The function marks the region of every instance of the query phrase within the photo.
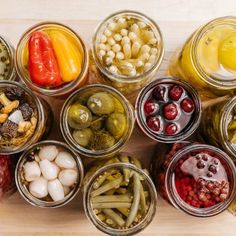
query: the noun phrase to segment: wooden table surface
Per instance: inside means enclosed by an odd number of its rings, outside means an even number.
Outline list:
[[[157,75],[165,75],[169,60],[174,51],[183,44],[187,37],[199,26],[212,18],[225,15],[236,15],[236,2],[233,0],[180,0],[141,0],[129,1],[125,0],[115,1],[104,0],[96,1],[88,0],[84,1],[38,0],[23,0],[19,1],[7,0],[1,0],[0,27],[0,34],[5,36],[16,46],[21,34],[30,26],[43,20],[57,20],[68,25],[78,32],[87,43],[88,47],[91,45],[91,37],[98,22],[106,16],[114,11],[122,9],[129,9],[138,10],[149,15],[157,21],[164,35],[165,49],[165,58]],[[36,236],[43,235],[47,236],[56,235],[60,236],[85,235],[102,235],[86,218],[83,210],[81,193],[69,204],[59,209],[39,209],[32,206],[25,202],[17,192],[7,200],[0,204],[0,236],[8,236],[12,235],[21,236]],[[211,218],[203,219],[192,217],[185,214],[174,208],[159,198],[156,215],[153,221],[140,235],[179,236],[216,236],[220,235],[227,236],[236,236],[236,218],[227,211],[217,216]],[[136,127],[130,140],[125,147],[124,150],[134,154],[144,160],[150,160],[158,147],[155,143],[141,133]],[[50,138],[61,139],[58,124],[55,124]],[[53,106],[56,121],[59,116],[60,106]],[[55,100],[51,100],[51,104],[62,104],[62,101]]]

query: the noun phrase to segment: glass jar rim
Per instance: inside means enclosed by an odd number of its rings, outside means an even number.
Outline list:
[[[218,148],[210,145],[204,144],[200,144],[194,143],[196,144],[191,144],[186,146],[179,150],[174,154],[166,172],[165,184],[165,188],[169,199],[172,204],[176,207],[193,216],[200,217],[208,217],[216,215],[220,213],[226,209],[234,199],[236,192],[236,168],[233,161],[231,159],[227,154]],[[205,208],[196,208],[191,206],[182,200],[175,189],[175,185],[173,179],[174,174],[173,169],[178,161],[185,155],[190,152],[193,152],[197,150],[210,150],[210,151],[218,154],[223,161],[227,164],[227,168],[231,171],[230,176],[232,183],[231,192],[229,197],[223,202],[211,207]],[[227,174],[229,178],[229,174],[227,173]]]
[[[138,124],[141,129],[147,136],[156,141],[166,143],[172,143],[186,139],[188,137],[193,134],[199,125],[200,124],[202,109],[201,100],[200,102],[200,97],[197,92],[192,85],[185,81],[178,78],[167,76],[163,77],[157,78],[150,83],[146,86],[140,91],[136,100],[135,108],[135,112]],[[191,124],[188,129],[183,129],[185,130],[184,132],[180,132],[178,135],[174,136],[164,136],[162,137],[151,132],[144,121],[141,110],[142,110],[144,100],[146,93],[147,93],[156,86],[162,83],[171,83],[183,85],[186,90],[186,91],[190,93],[195,104],[195,108],[197,108],[196,112],[196,116],[194,119],[194,121],[190,122]]]
[[[11,66],[6,79],[3,80],[7,81],[11,81],[15,79],[17,74],[16,73],[14,60],[15,54],[14,56],[15,52],[15,51],[12,45],[9,41],[9,40],[4,37],[1,34],[0,37],[0,41],[6,46],[10,61]]]
[[[232,89],[236,88],[236,79],[227,81],[224,79],[220,79],[219,77],[215,77],[211,75],[207,74],[200,64],[198,60],[198,55],[197,51],[198,43],[201,39],[204,34],[209,30],[218,25],[223,25],[227,24],[228,25],[232,25],[236,28],[236,17],[234,16],[226,16],[222,17],[216,18],[210,21],[199,28],[193,36],[193,40],[191,44],[190,45],[190,59],[192,63],[196,69],[197,74],[208,84],[212,86],[217,87],[219,88],[223,86],[228,89]],[[226,22],[221,22],[225,20],[231,20],[235,21],[234,23]]]
[[[68,26],[59,22],[53,21],[43,21],[32,26],[25,31],[22,35],[17,45],[16,50],[15,61],[15,65],[17,73],[21,79],[24,83],[31,86],[38,92],[42,94],[50,96],[54,96],[63,95],[73,90],[73,87],[79,82],[80,82],[86,72],[87,70],[88,72],[89,57],[87,48],[83,40],[78,34],[77,32]],[[51,25],[63,28],[67,31],[73,34],[80,44],[83,51],[83,64],[80,73],[76,79],[66,84],[65,84],[60,88],[50,89],[44,88],[34,83],[28,78],[22,74],[19,64],[19,53],[20,55],[19,49],[23,40],[27,37],[28,34],[30,34],[39,28],[46,27],[50,26]]]
[[[57,208],[65,205],[71,201],[76,196],[80,189],[82,185],[82,183],[84,176],[84,171],[83,164],[79,155],[72,150],[70,148],[66,143],[54,140],[44,140],[46,141],[41,141],[34,144],[24,151],[20,157],[16,167],[15,176],[15,180],[17,188],[23,198],[29,203],[34,206],[36,206],[42,208]],[[66,196],[65,197],[65,198],[59,201],[53,202],[49,202],[41,200],[33,196],[29,191],[24,188],[20,178],[21,178],[20,172],[24,161],[26,156],[34,149],[40,146],[44,146],[45,145],[52,145],[59,146],[70,152],[73,156],[73,157],[76,162],[77,168],[79,173],[78,176],[79,180],[75,187],[73,191]]]
[[[85,156],[97,158],[103,157],[114,154],[119,151],[130,137],[132,133],[134,126],[134,113],[130,103],[129,102],[121,92],[110,86],[102,84],[90,84],[92,85],[87,85],[80,88],[74,92],[67,98],[62,107],[60,115],[60,127],[62,135],[70,147],[75,151]],[[72,136],[70,131],[69,128],[67,120],[68,112],[68,107],[76,96],[80,93],[81,93],[87,90],[87,91],[94,88],[97,89],[102,89],[107,92],[117,95],[122,101],[123,106],[126,111],[127,119],[130,124],[126,127],[128,127],[125,138],[122,138],[114,145],[110,148],[103,150],[91,150],[84,148],[76,143]]]
[[[160,29],[160,28],[155,21],[146,15],[137,11],[129,10],[123,10],[112,13],[108,16],[102,21],[99,23],[95,30],[95,32],[92,39],[93,44],[92,49],[92,54],[95,62],[100,71],[106,76],[112,80],[118,82],[122,81],[122,83],[137,83],[143,80],[143,78],[147,76],[155,70],[155,68],[160,66],[163,58],[164,58],[164,45],[162,33]],[[151,68],[139,75],[133,76],[127,76],[117,75],[104,68],[104,67],[100,61],[97,56],[96,48],[96,44],[97,36],[100,31],[100,30],[104,24],[114,17],[118,16],[124,14],[128,14],[143,18],[147,21],[148,21],[152,28],[155,28],[156,32],[157,32],[160,39],[159,45],[160,49],[159,57],[158,57],[156,61],[152,66]]]
[[[87,217],[98,229],[107,234],[112,235],[133,235],[141,231],[150,224],[156,212],[157,198],[157,194],[155,186],[150,177],[145,171],[139,168],[133,164],[128,163],[124,163],[120,162],[122,163],[115,163],[104,166],[96,171],[85,185],[84,188],[84,193],[83,200],[84,210]],[[124,230],[115,229],[107,227],[97,220],[95,215],[92,212],[90,201],[90,194],[92,187],[93,182],[95,181],[97,177],[101,175],[104,172],[113,168],[128,168],[136,172],[144,177],[147,184],[148,185],[151,197],[151,204],[147,213],[144,219],[138,224],[131,228]]]
[[[34,141],[34,138],[39,135],[38,134],[41,128],[40,127],[40,123],[44,123],[45,119],[46,118],[42,115],[43,113],[43,107],[41,102],[37,96],[26,86],[25,85],[15,81],[0,81],[0,87],[4,87],[14,86],[19,87],[25,91],[32,99],[35,105],[35,107],[37,110],[37,124],[34,133],[21,147],[15,148],[15,150],[5,151],[5,153],[2,149],[0,152],[0,154],[5,155],[9,155],[18,153],[23,151],[31,145]]]

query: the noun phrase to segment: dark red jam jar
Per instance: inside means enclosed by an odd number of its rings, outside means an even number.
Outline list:
[[[138,125],[146,135],[157,141],[167,143],[173,143],[180,140],[183,140],[190,136],[196,130],[199,125],[201,114],[201,103],[198,94],[194,88],[186,82],[172,77],[165,78],[158,78],[147,86],[140,92],[136,102],[136,112]]]
[[[162,159],[160,162],[160,155],[158,158],[154,158],[153,169],[153,174],[155,182],[160,194],[163,198],[171,203],[174,207],[178,208],[191,215],[201,217],[209,217],[220,213],[228,207],[234,198],[236,193],[236,169],[234,164],[228,155],[216,147],[203,144],[194,144],[187,142],[177,143],[172,145],[171,149],[164,154]]]

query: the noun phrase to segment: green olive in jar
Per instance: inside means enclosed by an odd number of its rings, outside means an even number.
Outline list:
[[[92,119],[92,115],[89,109],[81,104],[75,103],[70,108],[68,114],[68,122],[70,127],[76,129],[82,129],[87,127],[90,126]]]
[[[99,115],[104,115],[109,114],[113,112],[115,108],[112,96],[104,92],[99,92],[91,96],[88,100],[87,105],[88,107],[94,114]]]
[[[106,127],[107,129],[112,135],[114,137],[117,139],[119,139],[123,134],[126,128],[126,118],[124,114],[120,113],[113,113],[107,118],[106,123]]]
[[[77,143],[81,146],[85,147],[88,146],[88,145],[93,134],[93,133],[90,128],[84,128],[86,129],[78,130],[74,130],[73,133],[73,137]]]

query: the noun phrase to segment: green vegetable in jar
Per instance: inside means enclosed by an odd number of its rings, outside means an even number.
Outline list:
[[[93,133],[90,128],[84,128],[86,129],[78,130],[74,130],[73,133],[73,137],[77,143],[81,146],[85,147],[88,146],[88,145],[93,134]]]
[[[125,111],[123,106],[119,100],[117,98],[113,97],[113,99],[115,110],[114,108],[115,112],[124,113]]]
[[[106,123],[106,127],[109,132],[117,139],[119,139],[123,134],[126,128],[126,118],[124,114],[120,113],[113,113],[107,118]]]
[[[88,107],[94,114],[98,115],[102,115],[109,114],[113,112],[115,108],[112,96],[104,92],[99,92],[93,95],[89,98],[87,103]]]
[[[91,123],[92,119],[92,115],[88,108],[80,104],[76,103],[70,107],[68,114],[68,122],[70,127],[76,129],[81,129],[89,127]]]
[[[90,126],[91,129],[94,130],[101,130],[103,128],[105,116],[99,117],[95,116],[97,117],[94,117],[92,122]]]
[[[100,131],[94,132],[93,136],[91,138],[89,146],[90,149],[99,150],[107,149],[111,147],[115,144],[115,138],[108,133],[107,131],[101,130]]]

